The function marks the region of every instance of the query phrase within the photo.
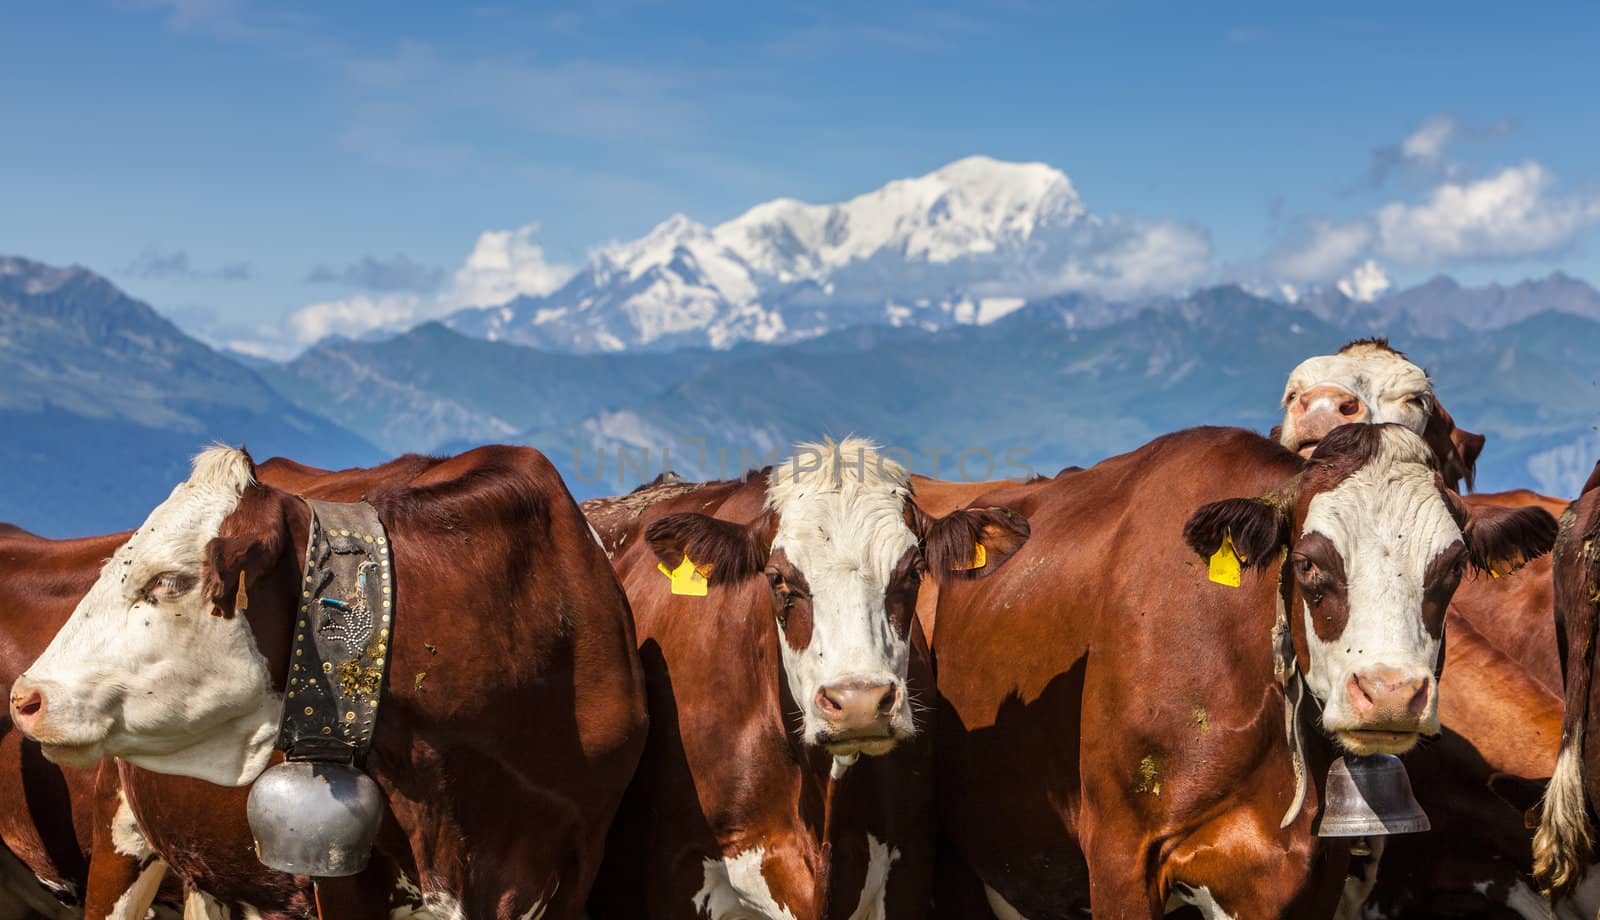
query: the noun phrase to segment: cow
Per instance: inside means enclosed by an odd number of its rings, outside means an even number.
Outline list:
[[[1273,435],[1289,448],[1307,457],[1326,434],[1340,425],[1355,423],[1398,423],[1421,435],[1438,459],[1442,476],[1451,489],[1459,489],[1463,481],[1470,490],[1474,482],[1476,461],[1485,443],[1484,436],[1457,429],[1451,416],[1437,401],[1428,375],[1382,337],[1348,342],[1336,354],[1309,357],[1290,372],[1281,399],[1285,417]]]
[[[937,760],[940,814],[961,857],[981,878],[996,915],[1041,920],[1089,909],[1108,917],[1159,916],[1167,905],[1191,904],[1214,916],[1330,915],[1340,899],[1349,857],[1345,843],[1312,836],[1320,799],[1317,782],[1335,754],[1402,753],[1439,728],[1436,678],[1446,607],[1463,572],[1517,554],[1529,559],[1549,550],[1555,523],[1543,509],[1473,508],[1444,487],[1427,444],[1401,425],[1342,425],[1325,435],[1308,459],[1243,429],[1199,428],[1173,434],[1091,468],[1017,491],[1014,509],[1028,518],[1034,534],[1005,568],[981,584],[957,581],[941,586],[934,642],[939,693]],[[1286,685],[1313,697],[1286,733]],[[1224,587],[1231,558],[1240,587]],[[1291,753],[1290,736],[1302,738],[1301,759]]]
[[[36,744],[11,731],[0,742],[0,784],[7,801],[27,802],[28,808],[0,809],[0,841],[23,858],[0,861],[0,892],[11,894],[10,902],[50,917],[83,916],[88,920],[143,917],[159,890],[158,912],[187,901],[212,915],[238,909],[267,917],[300,917],[314,912],[317,904],[309,883],[263,867],[253,855],[244,816],[246,791],[163,775],[106,760],[96,772],[51,764],[40,755]],[[103,563],[132,532],[72,540],[49,540],[0,523],[0,682],[9,685],[44,648],[95,580]],[[328,471],[274,457],[258,465],[261,481],[325,500],[354,501],[379,483],[407,482],[443,460],[408,454],[374,468]],[[377,917],[402,917],[422,905],[402,870],[379,859],[357,878],[324,881],[322,894],[340,901],[359,899]]]
[[[1595,718],[1597,686],[1595,679],[1596,636],[1600,623],[1600,464],[1596,466],[1578,496],[1561,517],[1560,533],[1553,555],[1553,594],[1557,617],[1562,623],[1566,649],[1565,715],[1556,769],[1542,802],[1540,824],[1534,840],[1535,874],[1542,888],[1555,897],[1570,891],[1589,873],[1594,856],[1592,817],[1600,808],[1600,719]]]
[[[434,463],[407,483],[377,482],[366,495],[387,529],[394,556],[396,617],[389,653],[390,679],[367,768],[383,792],[387,808],[377,859],[416,867],[422,905],[436,917],[577,917],[598,865],[607,826],[644,743],[646,721],[642,682],[626,600],[561,479],[543,456],[528,448],[487,447]],[[270,760],[287,677],[310,510],[298,496],[262,482],[247,453],[217,446],[198,455],[193,472],[115,553],[46,650],[11,687],[11,720],[55,761],[82,764],[113,755],[139,769],[236,786],[250,782]]]
[[[927,713],[934,693],[925,644],[913,621],[921,579],[976,580],[991,577],[1027,539],[1027,521],[1001,509],[972,509],[934,518],[919,510],[903,468],[863,438],[797,445],[794,458],[738,481],[693,484],[661,482],[624,497],[586,503],[585,510],[609,548],[635,613],[653,715],[650,741],[634,787],[612,834],[608,877],[596,888],[596,917],[733,918],[876,920],[924,915],[931,878],[931,760]]]

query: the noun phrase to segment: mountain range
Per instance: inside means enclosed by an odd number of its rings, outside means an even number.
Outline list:
[[[186,474],[189,456],[213,440],[246,445],[257,455],[292,454],[314,464],[368,463],[382,455],[370,442],[287,400],[255,373],[187,335],[147,305],[129,297],[105,279],[83,268],[56,268],[23,259],[0,257],[0,426],[6,433],[0,444],[0,519],[55,535],[94,533],[132,526]]]
[[[1118,246],[1140,232],[1161,236],[1172,228],[1136,228],[1088,213],[1064,176],[1045,166],[972,159],[834,206],[772,201],[713,229],[674,217],[642,240],[605,247],[561,290],[468,311],[385,338],[327,339],[283,364],[213,350],[91,271],[0,257],[0,421],[11,435],[0,442],[0,518],[57,535],[130,527],[184,475],[186,457],[211,440],[247,444],[258,457],[283,453],[317,466],[355,466],[403,451],[447,452],[494,440],[532,444],[548,452],[580,497],[624,490],[670,466],[690,476],[734,475],[818,434],[864,433],[909,452],[917,470],[971,479],[1090,463],[1168,430],[1206,422],[1269,429],[1285,373],[1307,355],[1331,351],[1348,339],[1385,333],[1433,373],[1441,399],[1462,426],[1490,436],[1480,467],[1480,488],[1532,487],[1569,495],[1599,457],[1600,292],[1561,273],[1511,286],[1463,287],[1447,276],[1367,301],[1338,286],[1294,292],[1293,301],[1225,285],[1174,297],[1116,287]],[[1063,269],[1109,282],[1055,295]]]

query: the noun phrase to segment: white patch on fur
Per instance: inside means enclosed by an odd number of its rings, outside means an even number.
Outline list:
[[[1206,920],[1233,920],[1233,915],[1224,910],[1206,886],[1191,886],[1180,883],[1174,886],[1165,903],[1165,911],[1170,912],[1185,905],[1195,907]]]
[[[1427,633],[1420,615],[1426,566],[1452,544],[1464,538],[1438,489],[1427,446],[1408,429],[1385,426],[1376,455],[1332,490],[1312,498],[1302,527],[1305,534],[1318,533],[1329,539],[1342,558],[1345,568],[1349,619],[1340,637],[1328,642],[1315,635],[1309,604],[1302,604],[1310,656],[1306,682],[1324,704],[1323,723],[1332,732],[1361,726],[1344,690],[1351,675],[1378,667],[1394,668],[1408,679],[1432,680],[1442,642]],[[1431,693],[1421,728],[1426,733],[1438,732],[1437,693]]]
[[[906,470],[865,439],[847,438],[840,442],[797,444],[796,455],[772,468],[765,506],[779,514],[779,528],[771,548],[782,549],[810,586],[813,618],[810,644],[798,653],[780,638],[779,644],[790,691],[801,708],[805,742],[814,743],[825,724],[814,703],[820,688],[850,681],[893,685],[898,698],[890,723],[896,737],[903,738],[915,733],[905,685],[911,647],[890,625],[885,604],[887,585],[898,562],[919,540],[904,520],[904,509],[910,495]]]
[[[1297,449],[1299,440],[1295,430],[1296,420],[1287,404],[1291,394],[1303,393],[1320,386],[1335,386],[1356,397],[1368,411],[1364,421],[1372,423],[1398,423],[1421,435],[1434,405],[1432,384],[1424,371],[1399,355],[1374,345],[1359,345],[1342,354],[1315,356],[1304,361],[1291,372],[1284,388],[1285,415],[1281,428],[1280,442],[1291,449]]]
[[[391,896],[390,902],[391,906],[389,920],[437,920],[424,906],[423,894],[417,884],[403,873],[396,872],[395,891]]]
[[[151,911],[152,905],[168,869],[166,862],[157,859],[151,861],[140,870],[129,888],[120,895],[104,920],[145,920]]]
[[[1386,841],[1386,837],[1376,836],[1367,840],[1372,853],[1366,860],[1361,875],[1347,874],[1341,891],[1341,898],[1334,915],[1334,920],[1359,920],[1363,917],[1371,917],[1375,920],[1382,920],[1372,914],[1381,914],[1381,911],[1367,912],[1366,905],[1376,884]]]
[[[1555,903],[1555,916],[1561,920],[1592,920],[1600,915],[1600,873],[1591,872],[1580,884],[1570,896]]]
[[[232,920],[232,910],[213,897],[192,887],[186,888],[183,910],[183,920]]]
[[[466,920],[466,915],[459,902],[453,895],[441,892],[428,892],[423,895],[423,902],[424,908],[430,915],[438,920]]]
[[[765,855],[764,847],[755,847],[730,857],[703,860],[703,886],[692,898],[693,907],[708,920],[795,920],[794,914],[776,901],[761,870]]]
[[[1501,904],[1517,915],[1525,920],[1549,920],[1553,915],[1551,909],[1546,900],[1520,879],[1517,879]],[[1493,888],[1498,886],[1498,882],[1484,881],[1473,884],[1473,888],[1479,895],[1487,897]]]
[[[1027,920],[1027,918],[1014,908],[995,890],[985,885],[984,890],[987,903],[997,920]]]
[[[867,837],[869,862],[867,873],[857,907],[848,920],[884,920],[887,916],[886,900],[888,876],[893,863],[900,858],[900,851],[881,842],[869,833]]]
[[[216,446],[196,456],[192,476],[178,486],[104,566],[100,576],[42,655],[21,678],[46,696],[44,721],[34,728],[49,758],[80,767],[105,756],[117,756],[143,768],[234,786],[250,783],[266,765],[276,737],[282,700],[272,691],[267,662],[256,647],[247,616],[215,617],[202,581],[206,546],[236,507],[251,478],[243,452]],[[152,603],[142,595],[146,585],[163,573],[176,573],[193,583],[181,596]]]
[[[136,859],[142,859],[155,854],[131,810],[126,800],[123,790],[119,789],[117,795],[118,803],[111,824],[111,837],[115,852]]]

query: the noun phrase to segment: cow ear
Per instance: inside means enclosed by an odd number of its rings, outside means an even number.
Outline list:
[[[1600,462],[1597,462],[1593,470],[1579,492],[1579,497],[1588,493],[1593,490],[1600,488]]]
[[[1474,486],[1476,461],[1486,440],[1483,436],[1457,428],[1451,415],[1435,399],[1422,436],[1439,463],[1440,471],[1449,487],[1459,490],[1463,482],[1469,491]]]
[[[1216,553],[1225,539],[1230,541],[1245,568],[1264,568],[1276,561],[1281,551],[1289,546],[1290,522],[1280,505],[1256,498],[1233,498],[1207,504],[1198,509],[1186,522],[1183,534],[1186,544],[1203,558],[1208,559]]]
[[[1019,513],[1003,506],[977,509],[959,509],[937,519],[930,519],[919,513],[918,522],[930,573],[937,579],[983,577],[995,571],[1022,547],[1030,535],[1029,522]]]
[[[1498,576],[1509,573],[1528,561],[1548,553],[1556,540],[1558,525],[1556,519],[1545,509],[1535,506],[1509,508],[1484,505],[1467,505],[1466,509],[1465,540],[1473,566],[1483,572]]]
[[[680,565],[686,556],[707,579],[731,584],[757,574],[765,568],[769,553],[771,527],[746,525],[716,519],[699,513],[677,513],[662,517],[650,524],[645,533],[646,540],[661,563],[671,569]]]
[[[205,586],[213,605],[213,615],[229,618],[249,607],[249,588],[277,565],[289,542],[286,538],[288,523],[283,504],[294,499],[275,489],[259,485],[251,485],[244,490],[237,507],[223,522],[218,536],[209,541],[205,549],[206,559]]]

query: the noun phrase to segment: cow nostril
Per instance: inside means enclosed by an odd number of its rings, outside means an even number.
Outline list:
[[[1341,415],[1347,417],[1354,417],[1360,414],[1361,406],[1358,400],[1351,398],[1345,400],[1340,404],[1339,409]]]
[[[13,697],[13,706],[17,714],[26,717],[31,717],[37,714],[43,709],[44,701],[41,693],[36,690],[23,697]]]
[[[886,688],[877,705],[877,711],[880,716],[886,717],[892,714],[898,700],[898,693],[896,688],[892,685]]]
[[[1425,713],[1431,693],[1431,681],[1427,680],[1418,681],[1418,687],[1408,703],[1408,710],[1414,715],[1420,717]]]
[[[1352,675],[1347,682],[1347,695],[1358,713],[1364,713],[1370,711],[1374,705],[1372,698],[1363,684],[1359,675]]]
[[[816,706],[826,715],[836,715],[843,712],[843,702],[832,694],[827,687],[817,692],[816,699]]]

